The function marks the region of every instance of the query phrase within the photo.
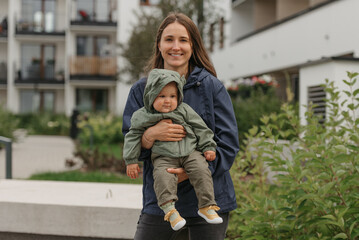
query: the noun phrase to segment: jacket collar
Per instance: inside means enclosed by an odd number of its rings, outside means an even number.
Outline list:
[[[202,81],[203,79],[209,75],[209,72],[204,69],[205,68],[200,68],[196,66],[192,72],[190,74],[187,79],[187,81],[185,85],[184,84],[184,89],[190,88],[194,86],[198,86],[198,83]]]

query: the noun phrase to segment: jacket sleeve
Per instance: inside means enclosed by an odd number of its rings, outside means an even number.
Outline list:
[[[131,123],[131,118],[134,112],[143,107],[144,106],[143,101],[143,91],[145,83],[145,81],[140,81],[135,83],[132,87],[129,93],[125,107],[123,115],[123,120],[122,133],[126,138],[126,134],[130,131]],[[150,158],[151,150],[148,150],[141,148],[141,153],[138,159],[138,160],[143,161]],[[143,84],[143,87],[141,87],[141,84]]]
[[[182,103],[186,112],[186,121],[192,128],[198,140],[197,145],[197,149],[198,149],[203,153],[210,150],[212,151],[216,151],[216,143],[213,138],[214,138],[214,135],[211,129],[208,128],[206,124],[200,116],[188,105],[184,103]]]
[[[214,138],[217,144],[217,149],[216,160],[209,163],[209,167],[213,175],[218,175],[217,176],[222,174],[230,169],[239,150],[238,130],[232,103],[230,97],[223,84],[218,81],[213,82],[215,86],[213,93],[213,111],[212,115],[214,118],[214,132],[215,136]]]
[[[141,140],[143,133],[145,130],[145,126],[142,125],[140,121],[136,121],[139,119],[143,119],[143,115],[141,110],[135,111],[131,119],[131,124],[130,131],[125,135],[123,153],[123,157],[126,163],[126,165],[131,164],[138,163],[138,159],[140,155],[141,151]]]

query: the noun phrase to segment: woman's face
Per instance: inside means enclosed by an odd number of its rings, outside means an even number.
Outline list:
[[[192,46],[189,35],[185,27],[177,22],[175,22],[170,24],[163,30],[161,38],[158,47],[164,60],[164,68],[167,69],[176,71],[180,73],[180,75],[187,75],[189,60],[192,54]]]

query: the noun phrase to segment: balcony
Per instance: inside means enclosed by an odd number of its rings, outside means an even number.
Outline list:
[[[116,8],[116,2],[109,0],[93,0],[95,1],[78,0],[74,6],[73,4],[73,13],[71,19],[71,26],[77,26],[75,25],[84,26],[99,26],[101,27],[105,26],[110,27],[117,27]]]
[[[32,64],[22,68],[22,69],[17,71],[17,76],[15,80],[16,85],[17,84],[46,84],[63,85],[64,83],[64,76],[62,71],[59,71],[55,73],[55,64],[53,63],[49,63],[44,65],[40,63],[34,63],[36,62],[32,63]]]
[[[73,80],[116,80],[117,68],[117,61],[115,57],[109,57],[87,56],[73,56],[70,60],[70,79]]]
[[[41,12],[37,12],[34,16],[33,20],[20,19],[16,21],[16,35],[40,35],[61,36],[65,36],[65,27],[63,24],[64,20],[64,16],[57,15],[52,12],[47,12],[45,15]],[[56,24],[56,20],[58,23],[60,24]]]

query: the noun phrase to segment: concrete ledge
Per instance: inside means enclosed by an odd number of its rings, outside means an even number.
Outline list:
[[[109,239],[133,239],[136,228],[136,224],[142,207],[142,186],[133,184],[80,183],[76,182],[35,181],[15,180],[0,180],[0,236],[12,235],[9,233],[21,233],[30,234],[46,235]]]

